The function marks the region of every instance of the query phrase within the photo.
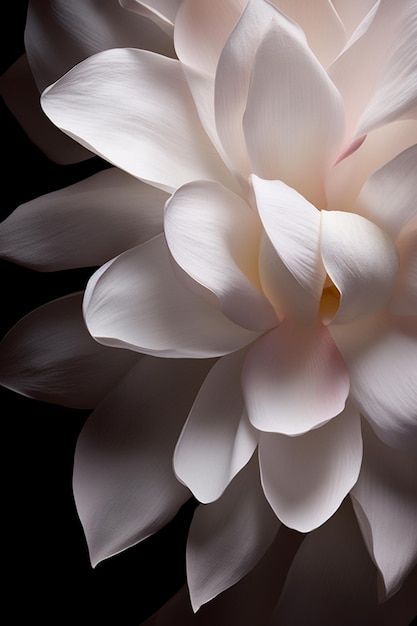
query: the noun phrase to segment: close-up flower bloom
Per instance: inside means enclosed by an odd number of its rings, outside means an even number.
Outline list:
[[[65,166],[98,158],[107,165],[90,176],[20,204],[0,225],[1,259],[41,273],[90,269],[85,288],[57,297],[28,313],[5,334],[0,347],[0,382],[4,387],[40,402],[90,411],[76,441],[72,479],[74,499],[93,567],[148,540],[171,522],[186,503],[195,503],[184,554],[185,586],[145,622],[149,626],[176,624],[260,626],[408,625],[417,611],[417,243],[417,2],[413,0],[268,0],[29,1],[23,55],[2,77],[3,98],[32,141],[52,160]]]

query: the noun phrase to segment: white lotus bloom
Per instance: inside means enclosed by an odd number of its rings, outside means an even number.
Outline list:
[[[127,1],[116,7],[121,18],[109,27],[117,3],[105,2],[102,44],[66,58],[55,69],[61,78],[42,68],[42,47],[31,63],[43,89],[41,104],[50,121],[81,146],[114,166],[78,184],[20,206],[0,227],[2,257],[41,271],[100,265],[85,289],[81,319],[81,293],[55,301],[24,318],[2,341],[2,384],[34,398],[94,409],[80,436],[75,456],[74,494],[94,565],[150,536],[168,522],[192,493],[198,503],[189,531],[186,560],[190,603],[183,591],[147,623],[304,625],[307,611],[310,624],[408,624],[417,608],[412,594],[417,558],[417,211],[415,196],[417,173],[417,2],[322,0],[314,2],[278,0]],[[159,33],[137,48],[131,16],[144,28],[145,20]],[[67,7],[69,24],[79,13],[94,24],[97,18],[90,2]],[[299,541],[292,548],[288,541],[288,528]]]

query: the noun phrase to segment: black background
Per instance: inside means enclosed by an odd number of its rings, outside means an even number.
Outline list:
[[[7,574],[3,589],[3,616],[12,611],[5,623],[67,623],[67,619],[82,623],[89,618],[95,623],[139,624],[180,587],[184,580],[184,552],[187,528],[192,514],[193,504],[186,505],[174,521],[157,535],[121,554],[105,561],[93,569],[90,565],[84,537],[74,505],[71,482],[74,449],[79,432],[89,412],[72,410],[23,397],[0,387],[3,431],[3,550],[2,572]],[[51,162],[29,140],[1,100],[2,144],[2,187],[1,220],[21,203],[84,178],[102,168],[103,164],[97,159],[70,166],[60,166]],[[38,273],[1,260],[1,336],[25,314],[40,305],[62,295],[84,288],[92,269],[50,273]],[[3,19],[1,74],[24,52],[23,37],[27,3],[17,0],[4,6]]]

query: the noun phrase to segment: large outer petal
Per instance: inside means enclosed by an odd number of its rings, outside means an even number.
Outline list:
[[[259,444],[259,458],[263,488],[266,496],[277,516],[285,525],[301,532],[309,532],[322,524],[333,515],[355,483],[358,477],[362,459],[362,442],[359,412],[349,404],[340,415],[325,425],[297,437],[266,433],[262,433]]]
[[[381,442],[365,423],[364,434],[364,459],[359,478],[351,493],[352,501],[369,553],[379,569],[382,578],[379,593],[382,601],[391,596],[399,590],[405,579],[417,563],[417,458],[404,452],[390,448]]]
[[[274,17],[256,52],[243,125],[252,171],[262,178],[282,180],[293,187],[319,208],[325,207],[324,183],[327,173],[335,161],[340,148],[344,129],[344,108],[342,98],[324,70],[311,51],[294,33],[285,20]]]
[[[199,506],[195,511],[188,535],[186,559],[187,569],[187,580],[190,591],[190,599],[195,612],[203,604],[210,601],[222,592],[238,582],[253,569],[270,546],[279,528],[280,524],[266,500],[260,483],[257,459],[255,455],[250,462],[236,477],[219,500],[206,506]]]
[[[120,347],[126,347],[156,356],[180,358],[207,358],[232,352],[252,342],[258,335],[233,323],[219,311],[191,292],[178,281],[171,265],[173,261],[168,252],[164,237],[160,235],[148,242],[126,252],[104,266],[93,275],[86,289],[84,308],[87,325],[92,335],[102,343]]]
[[[101,345],[94,341],[86,328],[82,318],[82,294],[79,293],[53,301],[34,310],[17,323],[2,340],[0,352],[0,379],[3,386],[38,400],[76,408],[88,409],[94,408],[130,367],[136,363],[140,356],[129,351],[112,349]]]
[[[417,449],[417,336],[416,317],[398,318],[385,316],[367,318],[354,324],[334,326],[328,327],[348,367],[351,385],[350,390],[352,399],[371,424],[381,439],[391,446],[410,450],[415,453]]]
[[[222,494],[232,479],[250,459],[257,445],[258,433],[248,421],[241,389],[240,375],[244,353],[239,352],[220,358],[206,378],[196,398],[176,447],[174,457],[174,469],[177,476],[193,493],[199,501],[205,503],[214,501]]]
[[[318,322],[310,327],[292,323],[287,320],[276,329],[265,334],[252,345],[244,362],[242,385],[249,417],[254,426],[261,430],[289,435],[299,435],[324,424],[343,410],[349,390],[349,377],[343,360],[327,329]]]
[[[305,626],[308,615],[308,626],[351,626],[355,624],[378,626],[409,626],[417,610],[417,603],[415,591],[417,569],[399,594],[384,604],[378,604],[376,589],[376,571],[366,551],[350,505],[347,501],[341,508],[325,525],[309,534],[302,543],[291,566],[278,604],[268,626]]]
[[[163,208],[168,195],[164,192],[141,182],[122,171],[112,168],[99,173],[69,187],[47,194],[20,206],[0,225],[0,257],[40,271],[55,271],[65,269],[100,265],[127,249],[133,247],[163,231]]]
[[[271,305],[259,289],[258,264],[258,255],[261,225],[255,213],[243,199],[224,187],[208,181],[200,181],[183,186],[174,194],[167,204],[164,223],[164,228],[168,246],[172,255],[180,267],[199,284],[210,292],[209,301],[213,301],[213,294],[224,314],[241,326],[254,330],[265,330],[277,325],[277,319]]]
[[[211,364],[206,362],[172,361],[144,357],[109,394],[87,421],[80,434],[76,447],[73,482],[76,505],[86,536],[93,566],[104,559],[125,549],[146,538],[164,526],[190,496],[189,491],[175,479],[172,469],[172,456],[176,440],[197,391]]]
[[[135,176],[170,191],[193,179],[213,179],[233,186],[233,180],[201,126],[180,62],[144,50],[130,49],[114,49],[97,54],[81,63],[43,93],[42,106],[46,113],[56,125],[90,149]]]
[[[391,298],[399,266],[399,258],[398,251],[389,236],[376,225],[357,214],[338,211],[321,211],[321,252],[324,265],[330,278],[340,293],[340,304],[332,322],[343,324],[383,310],[388,304]]]

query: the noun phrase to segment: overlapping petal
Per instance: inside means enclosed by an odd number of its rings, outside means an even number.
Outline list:
[[[100,265],[127,249],[133,247],[163,231],[163,206],[169,194],[141,182],[120,170],[111,168],[73,185],[37,198],[19,207],[0,225],[0,254],[2,258],[18,263],[39,271],[55,271],[65,269]]]
[[[247,463],[255,450],[258,440],[258,433],[248,421],[241,389],[240,375],[244,352],[237,352],[222,358],[215,364],[202,385],[177,444],[174,457],[174,468],[177,476],[193,493],[199,501],[205,503],[214,501],[222,494],[232,479]]]
[[[310,326],[304,326],[285,320],[279,327],[265,334],[252,345],[244,362],[242,378],[243,390],[249,418],[253,425],[260,430],[290,435],[298,435],[318,427],[340,413],[344,409],[349,390],[349,376],[344,362],[326,327],[319,322]]]
[[[359,413],[354,407],[349,404],[339,416],[322,426],[297,437],[290,437],[278,434],[264,433],[260,436],[259,449],[259,459],[261,470],[262,483],[266,496],[277,516],[285,525],[301,532],[308,532],[321,525],[331,517],[354,485],[358,477],[362,459],[362,442]]]
[[[179,61],[143,50],[131,49],[115,49],[96,54],[77,66],[43,93],[42,105],[45,112],[56,125],[85,146],[127,172],[147,182],[151,182],[165,190],[172,191],[185,183],[195,179],[212,179],[234,186],[234,181],[202,128]]]
[[[84,308],[87,325],[92,335],[102,343],[112,346],[125,347],[156,356],[180,358],[207,358],[229,353],[250,344],[258,335],[235,324],[201,298],[195,295],[177,280],[163,234],[124,253],[98,270],[90,280],[85,293]]]
[[[353,505],[369,552],[380,572],[382,581],[379,591],[381,601],[398,592],[407,576],[417,563],[417,505],[415,495],[417,491],[417,461],[416,456],[388,447],[380,441],[365,423],[364,434],[364,459],[359,478],[351,493]]]
[[[112,349],[101,345],[94,341],[86,328],[82,318],[82,293],[77,293],[51,302],[36,309],[20,320],[3,338],[0,349],[0,379],[3,386],[43,402],[55,403],[73,408],[86,409],[94,408],[117,382],[141,357],[129,351]]]
[[[190,496],[190,492],[175,479],[171,461],[176,440],[195,395],[211,364],[204,361],[196,363],[184,360],[173,363],[168,360],[145,357],[131,369],[88,419],[81,432],[76,446],[73,480],[76,505],[87,539],[92,565],[135,544],[157,531],[169,521]],[[165,391],[161,395],[161,385]]]
[[[261,232],[261,225],[255,213],[243,199],[227,189],[215,183],[207,181],[200,181],[183,186],[177,191],[168,202],[164,222],[164,228],[168,246],[174,259],[187,275],[211,293],[205,294],[209,302],[213,302],[213,294],[224,314],[237,324],[255,331],[264,330],[275,326],[278,320],[269,302],[260,291],[258,272],[258,251]]]
[[[193,610],[197,611],[201,605],[210,601],[226,589],[237,583],[252,570],[272,543],[278,531],[280,524],[266,500],[261,487],[257,462],[255,457],[236,477],[219,500],[208,505],[197,507],[188,534],[186,559],[187,569],[187,579]]]
[[[295,188],[319,209],[325,206],[324,186],[326,174],[335,161],[341,146],[344,130],[344,106],[341,96],[316,58],[306,44],[302,42],[285,20],[276,16],[272,20],[256,52],[252,75],[243,122],[243,127],[252,170],[258,176],[268,179],[278,179]]]

